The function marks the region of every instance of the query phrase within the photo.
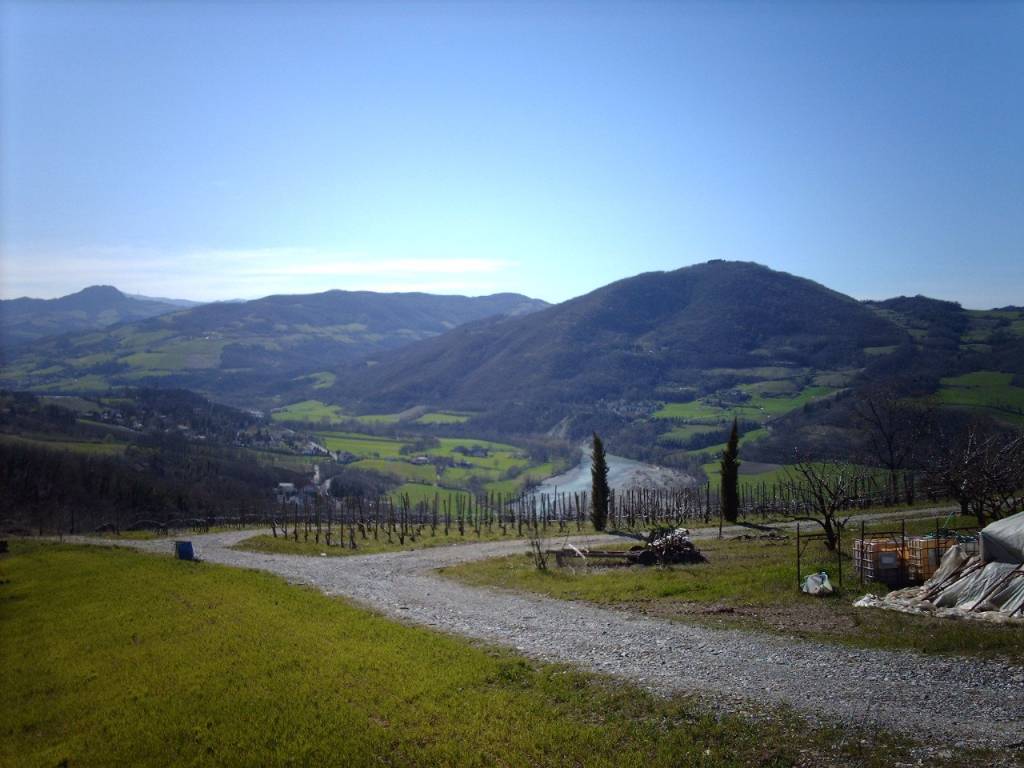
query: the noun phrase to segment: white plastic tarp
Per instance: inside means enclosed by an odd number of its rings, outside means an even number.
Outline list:
[[[953,618],[966,618],[997,622],[1024,623],[1024,564],[996,562],[984,563],[980,556],[969,557],[962,546],[958,545],[947,551],[936,574],[925,585],[891,592],[883,598],[868,594],[853,604],[858,607],[878,607],[909,613],[924,613]]]
[[[982,559],[987,563],[994,562],[1024,564],[1024,512],[993,522],[984,528],[980,533]]]

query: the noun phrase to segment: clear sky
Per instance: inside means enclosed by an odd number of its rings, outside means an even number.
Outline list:
[[[811,278],[863,299],[922,292],[977,307],[1024,303],[1024,3],[613,3],[591,2],[416,3],[0,2],[0,296],[56,296],[99,282],[131,292],[204,300],[347,288],[480,294],[513,290],[556,302],[642,271],[672,269],[713,258],[752,260]]]

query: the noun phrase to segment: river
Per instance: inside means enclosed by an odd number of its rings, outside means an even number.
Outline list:
[[[609,487],[617,490],[636,487],[667,489],[695,485],[695,478],[679,470],[663,467],[610,454],[606,454]],[[592,487],[591,470],[591,454],[588,445],[578,465],[563,473],[547,479],[533,491],[538,494],[570,493],[585,491],[590,492]]]

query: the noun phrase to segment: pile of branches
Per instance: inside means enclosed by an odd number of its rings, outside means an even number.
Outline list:
[[[648,536],[645,550],[653,555],[654,561],[660,564],[689,564],[706,562],[706,558],[697,548],[691,540],[688,528],[667,528],[661,527],[652,529]]]

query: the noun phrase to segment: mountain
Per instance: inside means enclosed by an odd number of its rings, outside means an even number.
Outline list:
[[[154,385],[194,389],[228,402],[250,405],[326,386],[334,379],[328,372],[340,363],[383,352],[442,333],[464,323],[496,315],[523,315],[548,305],[544,302],[515,294],[498,294],[476,298],[415,293],[386,293],[334,291],[308,295],[277,295],[242,303],[214,303],[132,323],[116,325],[99,332],[67,335],[39,341],[9,362],[0,378],[0,385],[44,391],[97,391],[120,385]]]
[[[55,299],[20,298],[0,301],[0,351],[9,350],[47,336],[100,329],[120,323],[136,321],[176,311],[180,308],[175,301],[128,296],[112,286],[91,286],[76,293]]]
[[[871,350],[908,342],[909,336],[903,328],[866,305],[811,281],[751,263],[714,261],[673,271],[649,273],[626,279],[528,316],[470,324],[441,336],[374,359],[372,365],[340,371],[336,392],[339,399],[362,401],[366,407],[394,409],[420,403],[489,410],[494,403],[521,402],[578,404],[606,400],[678,400],[710,386],[779,378],[778,371],[800,376],[812,371],[844,372],[863,366]]]
[[[350,413],[397,413],[416,405],[473,414],[461,427],[465,434],[540,434],[579,442],[596,429],[622,455],[711,473],[735,417],[743,434],[742,454],[752,467],[791,462],[795,448],[818,455],[857,455],[861,439],[851,396],[867,385],[884,381],[905,398],[931,397],[949,417],[989,418],[1009,426],[1024,426],[1024,313],[1013,306],[997,310],[964,310],[960,305],[919,296],[864,303],[805,279],[747,262],[714,261],[673,271],[638,275],[524,317],[485,320],[334,370],[334,383],[316,394],[316,399],[342,406]]]
[[[206,302],[201,302],[183,299],[177,299],[162,297],[151,297],[139,294],[128,294],[129,298],[145,301],[150,301],[163,303],[172,305],[179,308],[189,308],[199,306]]]

